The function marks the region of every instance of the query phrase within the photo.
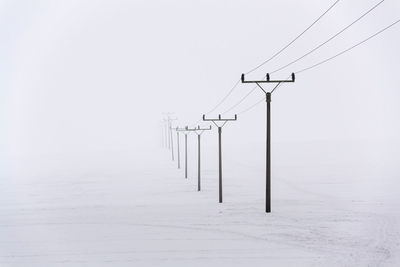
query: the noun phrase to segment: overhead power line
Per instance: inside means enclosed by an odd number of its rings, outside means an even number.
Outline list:
[[[361,45],[373,38],[384,32],[394,26],[400,22],[400,18],[398,20],[394,22],[386,27],[380,30],[374,34],[365,39],[346,49],[324,60],[312,65],[308,67],[295,72],[295,74],[303,73],[304,72],[319,66],[332,60],[344,54]],[[240,115],[247,112],[251,110],[261,103],[261,102],[265,101],[265,97],[261,98],[263,99],[258,100],[258,101],[247,108],[237,113],[239,115]]]
[[[239,79],[229,91],[216,106],[212,109],[206,113],[206,115],[214,111],[229,97],[240,82],[240,81]],[[201,120],[200,118],[199,122]]]
[[[248,96],[254,92],[257,87],[256,85],[255,87],[254,87],[242,98],[235,104],[228,109],[221,113],[223,115],[227,113],[232,110],[244,101]]]
[[[259,100],[255,103],[249,107],[237,113],[239,115],[247,112],[254,108],[259,104],[265,100],[266,99],[264,96],[263,98]]]
[[[366,16],[375,9],[382,4],[385,0],[382,0],[371,8],[366,12],[364,13],[359,17],[351,23],[335,34],[328,39],[300,57],[273,71],[269,73],[272,74],[282,70],[290,66],[304,58],[316,51],[337,37],[348,29]]]
[[[288,48],[302,36],[308,31],[319,21],[334,7],[342,0],[337,0],[326,10],[310,25],[298,35],[291,41],[278,51],[274,54],[271,57],[252,69],[244,74],[248,74],[258,69],[276,57],[283,52]],[[205,114],[209,114],[215,111],[233,92],[239,84],[241,80],[238,80],[228,92],[221,100],[222,101],[218,102],[216,106],[215,106]],[[202,120],[200,119],[199,119],[194,125],[195,125]]]
[[[341,0],[337,0],[321,15],[309,26],[302,32],[286,45],[281,49],[271,56],[271,57],[264,61],[263,62],[252,69],[245,73],[246,75],[258,69],[266,64],[272,60],[284,51],[302,36],[309,30],[320,20]]]
[[[295,71],[296,74],[301,73],[314,68],[321,65],[342,55],[348,52],[366,42],[380,34],[392,27],[396,25],[396,24],[400,22],[400,19],[393,23],[365,39],[346,49],[340,52],[335,55],[324,60],[320,62],[303,69],[296,72]]]

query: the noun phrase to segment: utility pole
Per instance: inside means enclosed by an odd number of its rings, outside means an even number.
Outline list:
[[[172,161],[174,161],[174,150],[173,145],[172,130],[172,125],[170,121],[169,128],[170,135],[171,145]]]
[[[161,147],[164,148],[164,127],[162,123],[164,122],[161,122]]]
[[[164,137],[164,146],[165,148],[169,148],[168,143],[168,122],[164,117],[163,121],[164,123],[163,127]]]
[[[177,118],[171,118],[170,115],[174,113],[168,113],[163,113],[168,116],[167,117],[166,122],[167,120],[167,127],[169,131],[168,134],[168,148],[172,149],[171,150],[172,157],[172,161],[174,161],[174,154],[173,143],[172,130],[172,126],[171,122],[175,120],[177,120]]]
[[[266,75],[266,80],[261,80],[245,81],[245,74],[241,74],[241,83],[254,83],[265,93],[267,106],[266,111],[266,210],[265,208],[266,213],[271,213],[271,112],[270,108],[271,98],[272,93],[274,92],[281,83],[287,83],[291,82],[291,83],[295,82],[295,74],[292,72],[290,80],[270,80],[270,76],[268,72]],[[276,84],[274,88],[268,93],[260,84],[262,83],[272,83]]]
[[[199,126],[196,128],[191,129],[187,128],[187,131],[193,131],[197,134],[198,150],[198,188],[197,186],[198,191],[201,191],[201,151],[201,136],[203,132],[207,130],[211,130],[211,126],[208,127],[210,128],[200,128],[200,126]]]
[[[203,115],[203,121],[210,121],[214,123],[218,129],[219,150],[219,203],[221,203],[223,202],[222,191],[222,146],[221,142],[222,136],[222,129],[225,124],[229,121],[235,121],[237,120],[237,116],[236,113],[233,119],[225,119],[221,118],[221,115],[219,114],[217,119],[209,119],[211,118],[206,119],[204,113]],[[222,124],[220,125],[216,122],[222,122]]]
[[[178,128],[177,126],[176,131],[179,132],[183,132],[185,136],[185,178],[187,179],[188,177],[187,172],[188,174],[187,169],[187,136],[189,132],[188,130],[188,126],[184,127],[186,128]]]
[[[177,135],[177,155],[178,165],[178,169],[180,169],[180,147],[179,134],[179,130],[178,132],[179,127],[177,127],[175,128]]]

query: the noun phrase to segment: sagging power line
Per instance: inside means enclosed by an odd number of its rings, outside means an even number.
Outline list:
[[[281,49],[271,56],[271,57],[264,61],[263,62],[252,69],[244,73],[246,75],[251,73],[263,66],[275,58],[289,47],[295,42],[309,30],[319,21],[332,9],[337,5],[340,0],[337,0],[325,11],[309,26],[291,41]]]
[[[264,61],[260,64],[246,72],[245,74],[249,74],[253,72],[266,64],[271,61],[286,50],[287,49],[299,39],[315,25],[340,2],[340,0],[336,0],[332,5],[330,5],[328,9],[327,9],[315,20],[305,29],[293,39],[270,57],[266,60]],[[212,109],[205,113],[207,115],[213,112],[226,101],[226,100],[233,92],[240,83],[240,80],[237,80],[225,96],[222,97],[222,98]],[[200,119],[193,124],[195,125],[202,120]]]
[[[270,72],[270,74],[272,74],[280,71],[298,62],[318,50],[325,45],[340,35],[355,24],[361,20],[370,13],[383,3],[386,0],[382,0],[376,4],[365,12],[363,14],[348,25],[332,36],[306,53],[292,61]],[[239,105],[253,92],[255,88],[254,88],[236,103],[228,109],[226,111],[222,112],[222,114],[226,114],[228,112],[232,110]],[[259,103],[263,101],[261,99],[260,101],[246,109],[246,110],[242,111],[243,113],[247,111],[248,110],[250,110]],[[239,115],[242,112],[238,112]]]
[[[386,31],[394,26],[400,22],[400,19],[399,19],[385,27],[372,35],[353,45],[346,49],[345,49],[338,53],[319,62],[307,67],[294,72],[296,75],[312,69],[324,64],[348,52],[354,49],[370,40]],[[251,110],[257,106],[265,100],[265,97],[264,97],[248,107],[236,113],[240,115],[245,113]]]
[[[394,26],[398,23],[400,22],[400,19],[380,30],[374,34],[363,40],[344,50],[328,58],[310,66],[295,72],[296,74],[301,73],[314,68],[330,61],[348,52],[364,43],[377,36]]]
[[[384,2],[386,0],[381,0],[380,2],[375,5],[351,23],[332,36],[322,43],[318,45],[303,55],[288,63],[270,72],[270,74],[273,74],[286,68],[303,59],[316,51],[337,37],[351,27],[362,19],[374,10]]]
[[[257,89],[257,86],[254,87],[242,98],[235,104],[228,109],[221,113],[223,115],[227,113],[235,108],[239,105],[251,94]]]

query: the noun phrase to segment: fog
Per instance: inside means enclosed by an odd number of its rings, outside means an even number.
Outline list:
[[[12,181],[13,186],[18,187],[19,179],[61,179],[78,174],[130,176],[139,184],[143,182],[143,176],[134,174],[139,170],[166,170],[160,162],[160,156],[174,169],[177,161],[170,162],[170,150],[161,149],[164,112],[173,112],[173,127],[193,126],[205,113],[209,117],[238,115],[238,120],[227,124],[223,129],[224,168],[234,176],[241,165],[258,172],[262,183],[265,158],[265,102],[246,112],[240,113],[265,96],[259,88],[233,110],[224,113],[252,89],[253,85],[239,84],[224,102],[213,110],[239,79],[245,73],[269,58],[297,36],[334,2],[313,0],[301,1],[290,0],[270,1],[255,0],[243,1],[185,0],[85,1],[12,1],[2,0],[0,4],[0,178]],[[400,94],[398,76],[400,53],[400,24],[337,58],[296,76],[296,82],[280,86],[272,97],[272,126],[273,174],[294,182],[307,181],[317,182],[334,180],[339,183],[355,179],[343,194],[350,198],[357,192],[359,198],[398,203],[397,192],[399,176]],[[329,38],[376,4],[376,0],[339,1],[332,10],[284,52],[245,78],[257,79],[304,54]],[[400,18],[400,1],[387,1],[322,48],[289,67],[270,76],[274,79],[280,79],[332,56],[357,43]],[[217,167],[217,134],[215,129],[203,135],[204,168],[215,171]],[[189,134],[189,172],[192,177],[196,172],[196,138]],[[207,126],[211,124],[200,121],[198,125]],[[264,196],[260,183],[259,197]]]

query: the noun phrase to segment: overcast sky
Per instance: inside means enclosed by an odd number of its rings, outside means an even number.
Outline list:
[[[132,150],[143,147],[159,145],[162,112],[175,112],[181,126],[193,123],[216,105],[240,77],[241,72],[246,72],[267,59],[305,29],[334,2],[333,0],[225,1],[206,0],[198,1],[144,1],[87,1],[9,1],[1,0],[0,5],[0,118],[2,157],[27,154],[92,153],[101,150]],[[317,68],[298,75],[295,83],[283,86],[272,96],[274,142],[300,142],[314,140],[359,140],[398,143],[400,109],[398,102],[400,95],[398,76],[400,53],[400,24],[347,54]],[[342,0],[322,20],[277,58],[250,75],[249,78],[258,78],[296,58],[330,37],[380,1],[374,0]],[[286,69],[274,74],[273,78],[285,78],[289,74],[327,58],[365,38],[400,18],[400,2],[393,0],[386,0],[383,4],[341,35],[318,51]],[[239,117],[237,123],[232,123],[226,131],[227,141],[264,143],[265,107],[263,103]],[[220,108],[209,114],[216,116],[234,104],[251,89],[252,85],[240,85]],[[226,117],[245,109],[264,96],[258,89]]]

